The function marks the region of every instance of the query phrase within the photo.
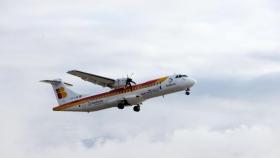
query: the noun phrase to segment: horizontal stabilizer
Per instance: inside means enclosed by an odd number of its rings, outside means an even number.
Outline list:
[[[62,83],[62,81],[59,79],[55,80],[43,80],[39,81],[42,82],[52,84],[57,85],[61,83]],[[64,84],[68,86],[73,86],[73,85],[69,83],[63,82]]]

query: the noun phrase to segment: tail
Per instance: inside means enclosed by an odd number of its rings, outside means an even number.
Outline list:
[[[57,79],[55,80],[44,80],[40,81],[43,82],[51,84],[54,90],[55,96],[56,94],[57,101],[59,105],[67,103],[82,97],[83,96],[74,92],[65,86],[72,86],[71,84],[63,82],[62,81],[61,79]]]

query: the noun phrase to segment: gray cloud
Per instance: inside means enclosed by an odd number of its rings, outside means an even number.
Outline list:
[[[174,156],[179,158],[189,156],[197,158],[206,156],[215,157],[219,156],[230,157],[258,157],[256,158],[267,157],[276,158],[279,153],[277,149],[279,138],[275,130],[265,127],[259,127],[255,126],[253,127],[241,126],[237,128],[228,129],[221,131],[216,131],[210,130],[204,127],[190,130],[188,129],[179,129],[170,135],[168,135],[164,141],[158,142],[150,141],[151,137],[149,134],[143,133],[135,137],[131,137],[124,141],[114,140],[99,144],[93,149],[89,149],[84,147],[79,144],[75,144],[69,148],[65,148],[65,146],[61,146],[49,149],[48,152],[41,156],[46,157],[54,157],[58,155],[66,155],[71,158],[79,156],[86,157],[92,157],[92,155],[101,155],[101,157],[109,157],[113,156],[120,157],[128,157],[133,154],[136,157],[156,157],[154,156],[163,157],[167,157]],[[32,157],[40,156],[34,152],[24,156]],[[130,149],[126,152],[119,152],[124,149]],[[139,153],[139,150],[144,151]],[[204,152],[197,152],[202,151]]]
[[[255,100],[261,100],[264,98],[271,96],[278,96],[280,87],[278,83],[280,79],[280,73],[273,73],[271,74],[267,74],[251,79],[243,79],[238,76],[234,77],[222,78],[223,77],[212,79],[214,78],[210,79],[206,77],[198,78],[199,81],[201,81],[196,87],[194,92],[198,94],[196,95],[202,95],[218,97],[223,98],[225,97],[233,99],[248,99],[252,101]]]
[[[255,58],[256,58],[260,60],[266,60],[275,62],[279,62],[280,60],[280,52],[276,51],[274,52],[261,52],[253,53],[255,54],[251,56]]]

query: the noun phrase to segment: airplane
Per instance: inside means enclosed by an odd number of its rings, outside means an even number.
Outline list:
[[[130,77],[117,79],[116,80],[109,78],[88,73],[76,70],[72,70],[67,72],[67,73],[78,77],[84,80],[103,87],[108,87],[112,89],[107,92],[95,95],[84,95],[78,94],[69,89],[68,86],[74,86],[70,84],[65,82],[60,79],[50,80],[44,80],[40,81],[51,84],[53,88],[59,105],[54,107],[52,111],[60,111],[83,112],[90,112],[116,107],[119,109],[123,109],[128,106],[133,106],[133,110],[136,112],[140,112],[140,106],[145,100],[150,99],[156,97],[162,96],[180,91],[185,91],[185,95],[190,95],[190,88],[195,85],[196,81],[192,78],[186,75],[181,74],[177,74],[163,77],[148,81],[140,84],[136,84]]]

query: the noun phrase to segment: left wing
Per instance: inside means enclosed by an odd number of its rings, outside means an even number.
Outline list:
[[[105,87],[113,88],[113,86],[116,81],[113,79],[112,79],[105,77],[100,76],[88,73],[76,70],[72,70],[67,72],[68,73],[75,76],[79,77],[84,80],[87,81],[88,81],[95,84]]]

